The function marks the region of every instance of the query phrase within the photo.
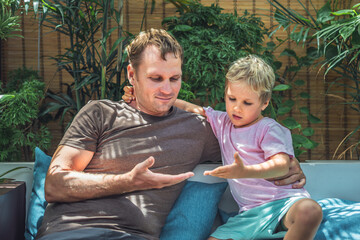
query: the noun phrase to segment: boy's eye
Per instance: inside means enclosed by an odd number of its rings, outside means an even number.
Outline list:
[[[151,77],[149,78],[153,81],[160,81],[162,79],[159,77]]]
[[[230,97],[227,98],[231,101],[235,101],[237,99]]]
[[[248,102],[246,101],[245,100],[244,104],[249,106],[253,104]]]

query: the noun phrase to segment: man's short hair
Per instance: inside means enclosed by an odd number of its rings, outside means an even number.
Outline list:
[[[271,98],[271,93],[275,83],[275,75],[272,67],[268,64],[262,59],[254,55],[249,55],[249,56],[236,60],[231,66],[226,76],[225,89],[226,90],[229,82],[234,83],[240,82],[244,82],[250,86],[255,92],[257,92],[262,102],[265,102]]]
[[[173,53],[176,58],[179,57],[183,62],[183,50],[181,46],[176,39],[172,36],[166,31],[162,29],[155,29],[151,28],[151,29],[139,33],[127,47],[127,51],[130,63],[134,69],[137,69],[140,63],[142,58],[142,54],[146,48],[146,47],[151,46],[155,46],[160,50],[162,59],[166,60],[165,55],[169,53]]]

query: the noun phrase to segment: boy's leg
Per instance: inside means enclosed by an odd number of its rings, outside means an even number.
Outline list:
[[[322,220],[322,210],[319,204],[315,200],[305,198],[298,201],[293,204],[288,211],[283,219],[284,226],[288,228],[288,230],[283,240],[294,240],[298,239],[300,240],[313,239]]]

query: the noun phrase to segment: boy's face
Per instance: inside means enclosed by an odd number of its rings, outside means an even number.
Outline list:
[[[142,60],[136,71],[131,65],[128,65],[128,76],[134,88],[134,96],[136,97],[136,101],[131,103],[133,107],[141,111],[154,116],[162,116],[168,114],[169,110],[173,105],[177,97],[181,87],[181,78],[182,74],[181,65],[181,59],[175,57],[173,53],[169,53],[165,55],[166,60],[162,59],[160,55],[160,50],[153,46],[148,46],[142,54]]]
[[[242,127],[249,126],[256,122],[261,116],[261,111],[265,109],[270,101],[262,102],[259,96],[249,85],[244,82],[232,83],[228,82],[227,88],[225,94],[226,109],[227,113],[235,127]]]

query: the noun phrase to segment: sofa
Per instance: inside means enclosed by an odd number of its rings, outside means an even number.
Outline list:
[[[317,200],[323,206],[324,216],[323,222],[315,239],[360,239],[360,188],[358,184],[360,181],[360,161],[307,161],[300,164],[307,178],[307,183],[305,187],[309,192],[313,199]],[[211,219],[203,225],[208,228],[211,226],[203,235],[192,239],[202,239],[219,225],[223,223],[225,218],[237,213],[238,208],[230,193],[225,180],[209,176],[204,176],[203,171],[215,168],[221,164],[200,164],[194,170],[195,176],[187,181],[193,185],[202,183],[190,194],[186,192],[186,196],[200,194],[198,189],[205,189],[204,185],[209,186],[221,185],[221,193],[216,196],[213,205],[206,206],[210,198],[209,192],[204,192],[204,195],[199,195],[200,199],[194,199],[185,204],[199,204],[204,205],[204,211],[211,208],[214,218],[204,215],[204,218]],[[6,177],[12,178],[18,181],[25,181],[26,185],[26,210],[29,209],[33,180],[34,163],[26,162],[6,163],[0,162],[0,173],[19,166],[27,167],[10,173]],[[180,219],[179,213],[185,215],[182,220],[183,229],[190,233],[186,228],[186,222],[190,222],[188,228],[193,228],[192,219],[189,219],[184,212],[184,203],[181,208],[173,217],[174,221]],[[193,220],[202,215],[196,211],[199,207],[190,208],[186,207],[190,215],[195,214]],[[175,238],[165,234],[161,239],[182,239],[186,240],[187,238],[181,234]],[[165,229],[168,231],[179,231],[176,226],[180,223],[175,222],[169,227]],[[217,187],[215,192],[219,192],[219,188]],[[12,230],[16,231],[16,227]]]

